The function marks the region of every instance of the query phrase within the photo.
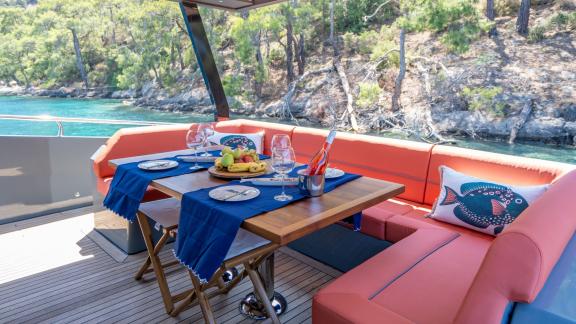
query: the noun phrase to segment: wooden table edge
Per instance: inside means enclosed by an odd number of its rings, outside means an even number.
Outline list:
[[[259,217],[266,217],[266,213],[256,216],[246,220],[242,223],[242,227],[265,238],[283,246],[298,239],[335,223],[375,205],[397,196],[405,191],[405,186],[401,184],[393,183],[397,187],[392,190],[388,189],[384,189],[376,191],[359,202],[357,200],[349,202],[340,206],[349,206],[341,211],[332,215],[332,216],[315,222],[310,220],[322,217],[325,213],[331,213],[331,210],[326,210],[308,219],[305,219],[284,228],[279,235],[273,232],[267,231],[255,225]],[[304,227],[309,223],[315,226]],[[298,231],[294,228],[304,228]]]

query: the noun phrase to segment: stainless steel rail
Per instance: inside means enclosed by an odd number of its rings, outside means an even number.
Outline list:
[[[64,128],[63,123],[82,123],[97,124],[120,125],[152,126],[161,125],[173,125],[178,123],[159,122],[124,120],[99,119],[87,118],[58,117],[47,115],[32,116],[26,115],[8,115],[0,114],[0,120],[34,121],[39,122],[55,122],[58,127],[58,137],[64,137]]]

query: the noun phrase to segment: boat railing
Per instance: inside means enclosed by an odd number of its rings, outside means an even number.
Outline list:
[[[0,120],[34,121],[37,122],[53,122],[57,124],[58,128],[58,137],[64,137],[64,123],[79,123],[94,124],[117,125],[147,126],[168,125],[173,125],[178,123],[131,120],[118,120],[106,119],[86,118],[64,117],[59,117],[47,115],[38,115],[34,116],[28,115],[10,115],[0,114]]]

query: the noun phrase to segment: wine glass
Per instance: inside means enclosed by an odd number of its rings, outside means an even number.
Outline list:
[[[201,132],[203,143],[202,141],[202,146],[205,150],[209,145],[209,139],[213,134],[214,136],[214,127],[212,123],[201,123],[203,124],[199,124],[199,131]],[[212,155],[205,151],[199,156],[204,157],[208,157]]]
[[[291,148],[291,143],[290,136],[285,134],[277,134],[272,137],[271,144],[271,151],[277,148],[285,149],[287,148]]]
[[[282,179],[282,194],[274,196],[274,199],[278,201],[289,201],[293,199],[293,197],[285,193],[285,184],[286,180],[285,177],[288,173],[294,169],[295,165],[295,154],[293,148],[277,148],[272,150],[272,167],[274,171],[281,175]]]
[[[285,134],[277,134],[272,137],[271,144],[271,151],[273,151],[276,149],[286,149],[291,148],[291,143],[290,136]],[[276,174],[275,173],[274,178],[278,178],[282,177],[281,174]]]
[[[186,135],[186,144],[189,149],[194,149],[195,163],[190,169],[193,170],[197,170],[202,168],[198,163],[198,159],[197,150],[203,145],[204,141],[202,133],[198,124],[193,124],[189,129]]]

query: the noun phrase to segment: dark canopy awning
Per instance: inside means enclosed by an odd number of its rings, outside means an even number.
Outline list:
[[[283,2],[286,0],[182,0],[183,3],[194,3],[200,5],[213,7],[222,9],[231,10],[237,10],[250,9],[268,5]]]

